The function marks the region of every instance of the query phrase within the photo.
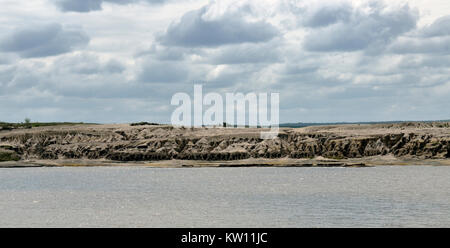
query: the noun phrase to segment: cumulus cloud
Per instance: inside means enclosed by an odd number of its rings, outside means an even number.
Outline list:
[[[353,11],[353,7],[348,3],[338,3],[340,4],[321,5],[311,8],[311,10],[305,10],[302,14],[306,15],[302,21],[304,26],[311,27],[322,27],[330,25],[339,22],[345,22],[349,21]]]
[[[47,25],[18,29],[7,35],[2,39],[0,41],[0,51],[17,53],[20,56],[24,58],[39,57],[46,57],[70,52],[76,48],[84,46],[89,43],[89,37],[81,30],[72,30],[64,27],[59,24],[49,24]]]
[[[0,96],[12,94],[33,88],[38,86],[42,81],[43,77],[40,77],[39,73],[42,71],[42,63],[30,63],[26,66],[18,65],[13,65],[2,68],[0,68],[0,85],[2,89],[0,92]]]
[[[195,53],[195,51],[191,51],[190,49],[186,49],[181,47],[175,47],[159,46],[154,44],[148,49],[142,49],[138,51],[135,53],[135,57],[140,57],[150,55],[148,56],[153,56],[155,59],[163,61],[172,61],[183,60],[189,52],[190,53]]]
[[[125,70],[125,66],[121,63],[115,59],[109,59],[103,62],[97,55],[90,53],[78,53],[76,54],[62,57],[57,59],[54,63],[58,65],[56,68],[58,70],[63,70],[63,73],[92,74],[113,73],[121,73]]]
[[[443,55],[450,54],[450,16],[445,16],[437,19],[432,23],[416,31],[415,34],[408,37],[401,37],[394,42],[389,48],[390,52],[401,54],[445,54]]]
[[[138,80],[145,83],[174,83],[187,82],[188,71],[185,64],[178,62],[171,62],[157,61],[150,59],[144,59],[141,66],[138,76]]]
[[[248,64],[271,63],[276,63],[281,61],[282,59],[280,52],[278,48],[279,44],[278,42],[274,43],[250,44],[231,45],[223,48],[217,49],[209,53],[208,53],[206,62],[213,64]]]
[[[5,65],[13,63],[16,59],[15,57],[17,56],[7,53],[0,53],[0,65]]]
[[[430,25],[422,29],[421,34],[426,37],[446,36],[450,34],[450,15],[448,15],[439,18]]]
[[[198,10],[190,11],[185,14],[179,21],[170,25],[166,31],[159,39],[162,44],[172,46],[197,47],[207,47],[218,46],[226,44],[232,44],[249,42],[250,43],[266,42],[278,35],[278,30],[272,25],[264,21],[247,21],[238,13],[229,12],[216,18],[212,18],[205,15],[208,11],[209,5]]]
[[[419,70],[427,70],[431,69],[436,70],[447,70],[447,68],[450,68],[450,55],[437,55],[433,54],[429,55],[421,55],[414,54],[409,56],[402,56],[402,59],[399,64],[401,68],[411,69],[416,71]]]
[[[380,4],[374,4],[369,6],[369,10],[360,9],[347,5],[342,5],[336,6],[330,9],[318,9],[305,21],[306,25],[314,27],[310,29],[303,43],[305,49],[311,51],[355,51],[370,48],[384,47],[394,40],[400,35],[415,28],[418,17],[415,11],[407,5],[400,8],[392,9],[388,9],[384,6]]]
[[[127,4],[139,2],[147,2],[153,4],[158,4],[163,3],[167,0],[53,0],[58,8],[65,12],[87,12],[101,10],[102,8],[102,4],[106,2],[110,3],[119,4],[124,5],[122,4]]]
[[[63,11],[85,12],[93,11],[102,9],[101,8],[102,0],[86,0],[82,1],[72,0],[55,0],[55,4]]]
[[[415,53],[421,53],[425,54],[429,53],[440,54],[450,54],[450,36],[448,37],[443,37],[421,38],[406,38],[400,39],[394,43],[390,46],[389,51],[396,53],[402,54]]]

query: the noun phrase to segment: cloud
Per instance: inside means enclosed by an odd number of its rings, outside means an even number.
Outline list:
[[[430,25],[425,27],[421,30],[421,34],[425,37],[426,37],[446,36],[450,35],[450,15],[446,15],[448,16],[441,17],[439,18]]]
[[[64,27],[59,24],[49,24],[42,26],[31,27],[16,30],[0,40],[0,51],[17,53],[21,57],[26,58],[51,56],[65,53],[73,51],[75,48],[87,45],[89,41],[89,37],[81,30],[72,30]]]
[[[188,71],[185,64],[178,62],[173,62],[155,61],[150,59],[146,59],[142,62],[138,77],[138,81],[146,83],[174,83],[178,82],[178,83],[187,81]]]
[[[181,0],[179,4],[168,4],[159,9],[145,0],[89,0],[38,1],[30,5],[28,1],[23,0],[13,4],[4,4],[0,10],[0,112],[4,121],[22,121],[26,117],[42,121],[129,122],[137,121],[168,122],[173,109],[169,101],[175,92],[185,92],[192,96],[193,83],[201,83],[205,92],[216,92],[222,94],[229,92],[280,92],[280,118],[281,122],[356,121],[407,119],[446,119],[450,113],[444,106],[449,103],[450,81],[449,67],[450,63],[448,16],[441,16],[444,10],[427,1],[431,11],[438,10],[439,15],[421,11],[420,20],[415,10],[419,1],[410,1],[410,7],[387,1],[385,5],[373,4],[371,0],[307,1],[239,0]],[[52,7],[56,2],[62,11],[82,12],[97,11],[89,14],[63,13]],[[89,37],[81,29],[71,28],[76,25],[83,27]],[[416,23],[431,23],[417,28]],[[60,24],[42,25],[43,21]],[[287,8],[295,4],[298,8]]]
[[[191,49],[188,49],[180,47],[173,47],[159,46],[154,44],[148,49],[143,49],[139,50],[135,53],[135,57],[140,57],[149,55],[154,57],[156,59],[162,61],[172,61],[183,60],[186,56],[187,53],[192,53]]]
[[[303,20],[303,25],[309,27],[322,27],[327,26],[333,24],[337,22],[345,22],[349,21],[353,11],[353,7],[348,3],[339,3],[341,4],[322,5],[315,8],[309,11],[305,11],[305,17]]]
[[[394,42],[389,46],[388,51],[393,53],[402,54],[437,54],[435,55],[444,54],[442,55],[450,54],[450,16],[445,16],[438,18],[432,23],[416,31],[414,34],[407,37],[400,37]]]
[[[421,55],[414,54],[409,56],[402,56],[402,59],[398,65],[402,68],[409,69],[417,71],[418,70],[430,69],[437,70],[447,70],[447,68],[450,68],[450,55],[437,55],[433,54]]]
[[[330,17],[326,12],[313,14],[313,18],[307,19],[306,24],[313,27],[309,31],[303,43],[305,49],[311,51],[325,52],[332,51],[354,51],[372,48],[384,47],[400,35],[415,28],[418,17],[415,11],[407,5],[400,8],[392,9],[388,9],[384,6],[377,4],[369,6],[369,11],[356,8],[345,4],[327,11],[331,13]]]
[[[206,56],[207,60],[206,61],[212,64],[248,64],[271,63],[276,63],[282,60],[278,46],[280,45],[278,42],[274,43],[270,43],[254,44],[248,44],[232,45],[222,48],[217,49]]]
[[[445,37],[441,37],[423,38],[418,37],[412,38],[406,38],[400,39],[395,42],[389,47],[389,51],[394,53],[403,54],[410,54],[417,53],[428,54],[432,53],[437,54],[450,54],[450,36]]]
[[[14,55],[7,53],[0,53],[0,66],[3,65],[5,65],[13,63],[16,59]]]
[[[265,42],[270,40],[279,34],[278,30],[272,25],[264,21],[247,21],[238,13],[227,13],[217,18],[211,18],[206,15],[209,5],[200,9],[187,12],[179,21],[170,25],[164,34],[157,39],[163,44],[170,46],[195,47],[211,47],[229,44],[246,43],[244,42],[252,43]]]
[[[62,11],[85,12],[93,11],[102,9],[101,8],[102,0],[81,0],[83,1],[75,0],[56,0],[55,3]]]
[[[53,63],[57,65],[56,69],[60,70],[63,73],[86,74],[100,74],[107,73],[112,74],[117,73],[121,73],[125,70],[125,66],[121,63],[115,59],[109,59],[104,61],[100,60],[99,56],[95,54],[91,53],[77,53],[77,54],[66,56],[59,58]]]
[[[106,2],[111,3],[118,4],[122,5],[127,4],[139,2],[146,2],[152,4],[160,4],[166,2],[166,0],[53,0],[57,7],[61,10],[65,12],[84,12],[97,11],[102,9],[102,4]]]
[[[0,68],[0,86],[2,89],[0,92],[0,96],[12,94],[29,89],[33,88],[37,86],[42,82],[41,77],[39,77],[39,73],[42,69],[42,65],[38,63],[33,63],[26,66],[22,66],[14,65],[3,68]]]

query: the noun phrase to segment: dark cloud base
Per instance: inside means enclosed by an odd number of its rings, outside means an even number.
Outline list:
[[[17,30],[0,40],[0,51],[5,52],[17,53],[20,56],[24,58],[43,57],[51,56],[70,52],[75,48],[87,45],[90,39],[82,30],[70,30],[58,24],[55,23],[42,26],[31,27]]]

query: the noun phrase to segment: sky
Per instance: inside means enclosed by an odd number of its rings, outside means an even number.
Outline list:
[[[65,121],[107,123],[126,123],[140,121],[168,123],[175,107],[170,104],[171,97],[178,92],[192,93],[194,84],[202,84],[204,92],[280,93],[280,122],[315,122],[417,120],[433,120],[450,119],[450,2],[446,0],[335,1],[325,0],[228,0],[224,1],[184,0],[0,0],[0,121],[19,122],[29,117],[32,121]]]

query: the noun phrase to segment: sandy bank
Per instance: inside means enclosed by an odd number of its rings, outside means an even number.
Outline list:
[[[3,158],[13,158],[19,162],[0,162],[0,167],[9,167],[13,165],[28,164],[36,166],[51,166],[140,165],[156,167],[185,167],[208,166],[224,167],[231,166],[327,166],[400,165],[406,164],[423,165],[448,165],[450,156],[450,132],[449,123],[412,123],[361,125],[338,125],[297,128],[281,128],[278,138],[270,140],[260,139],[259,132],[268,130],[256,128],[177,128],[166,125],[153,125],[131,126],[127,124],[101,125],[75,125],[31,128],[0,132],[0,152],[6,154]]]

